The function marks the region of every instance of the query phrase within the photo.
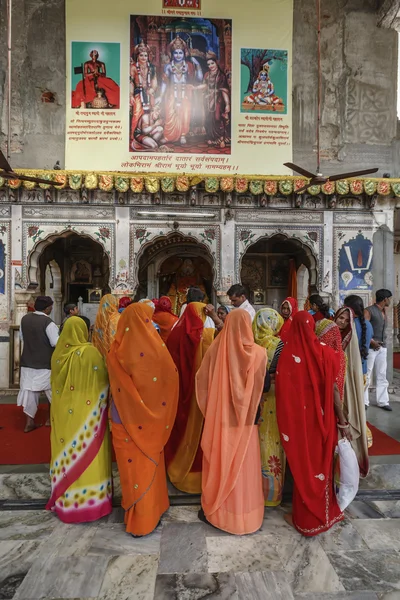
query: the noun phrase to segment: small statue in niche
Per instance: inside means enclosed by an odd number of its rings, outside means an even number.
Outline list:
[[[71,281],[74,282],[91,283],[92,277],[92,270],[89,262],[81,260],[76,262],[73,266],[71,270]]]

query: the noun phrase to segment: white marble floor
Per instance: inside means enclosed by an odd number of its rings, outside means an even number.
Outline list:
[[[182,600],[357,600],[400,599],[400,519],[400,502],[390,500],[366,504],[360,500],[345,520],[330,531],[314,539],[306,539],[286,524],[283,518],[285,508],[267,509],[262,529],[252,536],[233,537],[197,520],[198,506],[172,507],[164,516],[158,529],[148,537],[135,539],[124,532],[122,509],[115,509],[112,515],[96,523],[85,525],[64,525],[53,515],[44,511],[0,511],[0,599],[21,599]]]

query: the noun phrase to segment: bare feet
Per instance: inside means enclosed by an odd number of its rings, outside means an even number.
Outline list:
[[[38,424],[37,426],[34,421],[31,417],[27,417],[26,425],[24,429],[24,433],[28,433],[38,428]]]
[[[284,515],[284,519],[290,526],[294,527],[293,520],[293,518],[292,513],[288,513]]]

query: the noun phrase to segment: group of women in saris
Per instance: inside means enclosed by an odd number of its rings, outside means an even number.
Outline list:
[[[93,345],[88,343],[86,326],[81,319],[72,316],[65,325],[52,360],[53,403],[52,408],[52,496],[47,506],[67,522],[91,521],[110,513],[112,496],[110,442],[107,421],[111,420],[112,440],[120,474],[126,531],[137,537],[152,532],[169,505],[167,479],[182,492],[201,494],[202,511],[198,516],[218,528],[234,534],[251,533],[261,528],[265,507],[281,504],[287,459],[294,479],[293,524],[303,535],[314,535],[329,528],[343,517],[336,502],[333,485],[333,459],[339,431],[354,442],[362,475],[368,472],[368,452],[366,446],[365,414],[358,402],[361,383],[357,374],[360,357],[351,308],[345,308],[336,315],[337,325],[328,319],[316,322],[308,312],[298,312],[296,299],[288,297],[281,306],[281,314],[267,307],[258,311],[253,321],[245,310],[220,307],[218,315],[224,325],[217,334],[203,301],[190,301],[179,319],[172,313],[169,297],[132,303],[106,295],[101,302],[93,332]]]

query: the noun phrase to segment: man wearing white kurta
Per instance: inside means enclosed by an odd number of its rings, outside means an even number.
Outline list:
[[[239,308],[244,310],[249,313],[252,321],[253,321],[256,313],[255,309],[253,307],[247,299],[246,295],[246,291],[244,287],[240,284],[235,284],[228,290],[227,294],[230,299],[231,303],[234,308]]]
[[[53,300],[47,296],[40,296],[35,301],[35,312],[26,314],[21,320],[20,335],[23,345],[23,350],[21,358],[21,365],[20,388],[17,401],[18,406],[22,406],[27,418],[24,431],[28,433],[36,428],[34,420],[38,406],[41,391],[45,393],[51,403],[51,385],[50,381],[51,371],[51,358],[59,336],[58,326],[49,318],[53,305]]]

